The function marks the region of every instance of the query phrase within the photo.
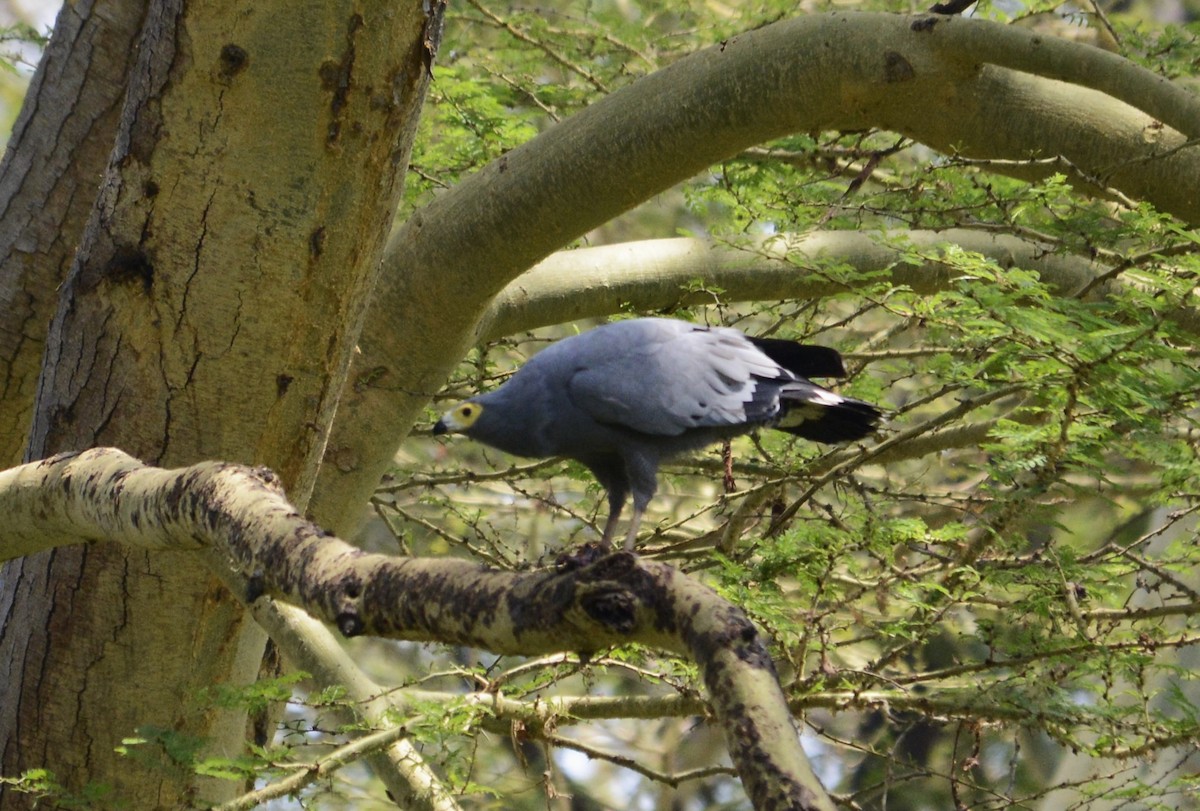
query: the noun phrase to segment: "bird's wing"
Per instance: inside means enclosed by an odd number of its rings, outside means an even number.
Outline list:
[[[623,330],[611,331],[573,366],[567,387],[572,403],[598,422],[626,427],[649,435],[677,436],[692,428],[740,425],[769,420],[779,412],[777,386],[762,387],[762,381],[793,377],[740,333],[727,328],[705,328],[673,320],[643,319],[621,323],[632,325]]]

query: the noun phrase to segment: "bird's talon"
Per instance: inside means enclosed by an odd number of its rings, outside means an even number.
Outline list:
[[[564,572],[571,571],[585,567],[613,553],[612,547],[601,542],[588,542],[580,546],[566,551],[558,555],[555,560],[556,571]]]

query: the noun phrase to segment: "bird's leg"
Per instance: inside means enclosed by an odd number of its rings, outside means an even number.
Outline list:
[[[624,544],[624,550],[628,552],[634,551],[637,535],[644,510],[640,509],[635,506],[627,532]]]
[[[630,492],[629,477],[627,470],[627,461],[616,455],[606,455],[593,458],[580,459],[593,473],[602,486],[606,489],[609,511],[606,523],[602,534],[601,545],[608,550],[612,550],[618,521]],[[648,497],[635,496],[633,523],[623,548],[631,550],[641,516],[645,508]],[[654,472],[653,466],[650,471],[651,481],[649,492],[653,494]]]
[[[643,447],[640,451],[631,453],[625,457],[625,472],[630,485],[633,509],[630,525],[628,529],[624,546],[625,551],[632,552],[635,547],[638,532],[641,522],[649,503],[653,497],[657,488],[658,455],[651,450]]]
[[[597,476],[608,490],[608,501],[609,511],[601,540],[602,546],[608,550],[613,549],[613,543],[615,538],[618,521],[622,513],[627,496],[627,488],[618,480],[601,478],[598,471]]]
[[[618,517],[619,513],[610,510],[603,532],[600,543],[606,549],[611,550],[613,547],[613,539],[615,535]]]

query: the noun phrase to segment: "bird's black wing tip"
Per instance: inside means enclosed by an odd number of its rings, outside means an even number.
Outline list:
[[[771,338],[760,338],[747,336],[751,342],[772,360],[794,374],[804,378],[842,378],[847,375],[840,353],[836,350],[825,346],[803,344],[790,340]]]

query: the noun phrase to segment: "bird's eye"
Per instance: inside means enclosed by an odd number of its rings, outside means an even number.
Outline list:
[[[482,412],[483,407],[477,403],[464,403],[459,406],[456,411],[456,415],[463,428],[469,428],[479,417]]]

